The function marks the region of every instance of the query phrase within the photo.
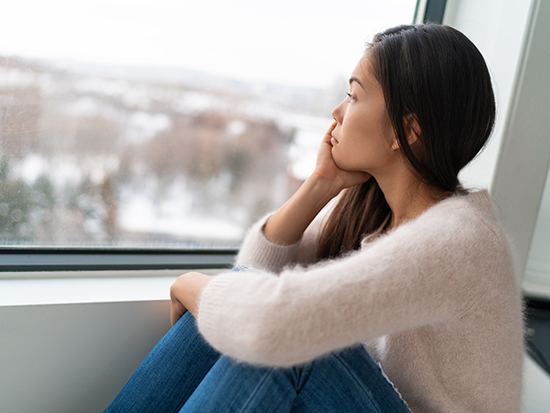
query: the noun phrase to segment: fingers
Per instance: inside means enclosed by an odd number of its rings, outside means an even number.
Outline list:
[[[182,316],[187,310],[186,309],[177,299],[172,299],[171,302],[171,312],[170,316],[171,320],[171,326],[173,326]]]
[[[170,289],[171,305],[171,320],[173,324],[186,312],[189,311],[196,319],[198,316],[198,303],[202,292],[213,278],[212,276],[197,272],[188,272],[188,273],[181,275],[172,285]]]
[[[186,311],[185,307],[178,297],[177,295],[178,289],[178,281],[180,282],[182,281],[178,278],[175,283],[171,285],[170,292],[170,301],[171,299],[170,313],[171,325],[173,326]]]
[[[337,122],[335,121],[334,120],[327,131],[327,135],[329,135],[333,132],[337,125]]]
[[[323,138],[323,141],[330,143],[332,137],[332,133],[336,127],[338,122],[334,121],[332,123],[325,134]]]
[[[315,173],[317,177],[334,182],[340,189],[346,188],[360,184],[371,178],[371,175],[362,171],[352,171],[341,169],[334,159],[332,150],[334,146],[332,142],[333,132],[339,123],[333,121],[323,138],[320,145],[317,156],[317,160]]]

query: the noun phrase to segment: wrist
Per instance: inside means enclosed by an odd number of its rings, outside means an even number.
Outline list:
[[[322,206],[326,205],[329,201],[338,195],[344,188],[333,181],[318,176],[315,172],[308,177],[303,186],[309,193],[308,195],[313,197],[313,199],[317,200]]]

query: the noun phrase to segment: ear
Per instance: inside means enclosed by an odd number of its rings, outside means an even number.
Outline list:
[[[404,126],[405,132],[409,146],[411,146],[416,142],[420,142],[421,130],[416,114],[407,114],[404,119]]]
[[[391,146],[391,150],[395,151],[399,149],[400,147],[399,141],[395,137],[394,141]]]
[[[414,114],[409,114],[404,117],[404,128],[406,137],[407,135],[407,139],[408,145],[412,147],[415,142],[420,142],[421,131],[417,116]],[[400,145],[399,140],[395,139],[390,148],[395,151],[399,149]]]

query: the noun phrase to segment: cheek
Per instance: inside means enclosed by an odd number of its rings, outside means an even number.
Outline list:
[[[365,136],[355,136],[353,140],[348,134],[347,139],[341,141],[337,146],[333,148],[332,153],[333,159],[336,165],[341,169],[348,171],[364,170],[372,162],[371,158],[373,157],[373,148],[369,147],[367,140]]]
[[[348,171],[354,171],[359,170],[364,171],[375,170],[387,164],[392,152],[391,149],[391,143],[392,129],[388,119],[384,117],[383,113],[364,111],[359,113],[353,112],[347,113],[338,136],[340,143],[332,151],[334,161],[339,168]]]
[[[385,166],[391,161],[392,151],[389,145],[377,131],[371,131],[371,134],[364,133],[359,136],[355,135],[353,140],[349,134],[347,140],[343,140],[337,147],[333,148],[332,153],[333,159],[336,165],[341,169],[348,171],[358,171],[373,172]]]

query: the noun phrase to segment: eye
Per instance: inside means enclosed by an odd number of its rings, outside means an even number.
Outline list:
[[[350,93],[347,93],[348,98],[348,102],[352,102],[355,101],[355,97]]]

